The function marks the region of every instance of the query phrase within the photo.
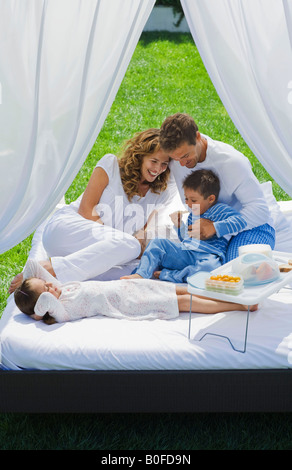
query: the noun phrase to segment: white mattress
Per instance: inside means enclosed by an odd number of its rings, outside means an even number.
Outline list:
[[[178,319],[166,321],[160,320],[132,322],[128,320],[117,320],[99,316],[73,322],[49,326],[40,322],[36,322],[20,312],[15,305],[13,295],[9,297],[7,305],[0,321],[0,362],[3,369],[19,370],[24,369],[55,370],[81,369],[86,370],[184,370],[290,368],[292,363],[292,285],[283,288],[261,303],[258,311],[250,313],[246,353],[235,352],[226,339],[209,335],[201,341],[197,341],[206,331],[230,337],[235,348],[242,349],[245,335],[246,313],[237,311],[212,315],[192,314],[192,324],[190,340],[188,337],[189,313],[182,314]],[[292,201],[277,204],[275,215],[278,219],[276,250],[292,253]],[[42,226],[34,234],[30,258],[43,259],[45,253],[41,241]],[[111,270],[103,279],[118,278],[122,273],[132,271],[134,263]]]

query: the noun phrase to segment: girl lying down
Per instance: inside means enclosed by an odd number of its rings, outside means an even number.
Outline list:
[[[42,320],[48,324],[77,320],[81,318],[102,315],[115,318],[125,318],[133,320],[156,319],[172,319],[178,317],[179,312],[188,312],[190,308],[190,295],[187,291],[187,287],[163,281],[134,279],[125,280],[68,282],[63,285],[35,260],[28,260],[23,272],[12,281],[10,292],[14,291],[15,303],[22,312],[29,315],[36,320]],[[247,310],[247,306],[226,302],[219,301],[192,295],[192,312],[211,314],[235,310]],[[256,304],[251,310],[257,310]]]

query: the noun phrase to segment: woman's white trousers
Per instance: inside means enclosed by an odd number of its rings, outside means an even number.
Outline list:
[[[141,246],[138,240],[131,235],[102,224],[84,218],[76,212],[71,207],[66,207],[57,211],[49,220],[44,230],[43,237],[43,244],[46,251],[52,262],[53,268],[59,281],[63,283],[71,281],[81,281],[94,278],[115,266],[123,264],[137,258],[140,254]]]

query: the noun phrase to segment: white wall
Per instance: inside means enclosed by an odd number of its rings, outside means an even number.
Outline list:
[[[163,30],[171,32],[190,32],[186,19],[185,20],[185,16],[178,27],[174,25],[178,20],[180,16],[177,13],[174,17],[172,7],[156,6],[158,7],[154,7],[146,24],[143,31],[161,31]]]

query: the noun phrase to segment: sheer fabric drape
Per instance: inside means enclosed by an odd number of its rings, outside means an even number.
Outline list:
[[[237,128],[253,152],[272,177],[288,194],[292,197],[292,0],[181,0],[185,15],[195,42],[212,81],[226,109]]]
[[[52,210],[70,185],[92,147],[110,108],[142,31],[155,2],[151,0],[0,0],[0,189],[0,253],[5,252],[29,235]]]

